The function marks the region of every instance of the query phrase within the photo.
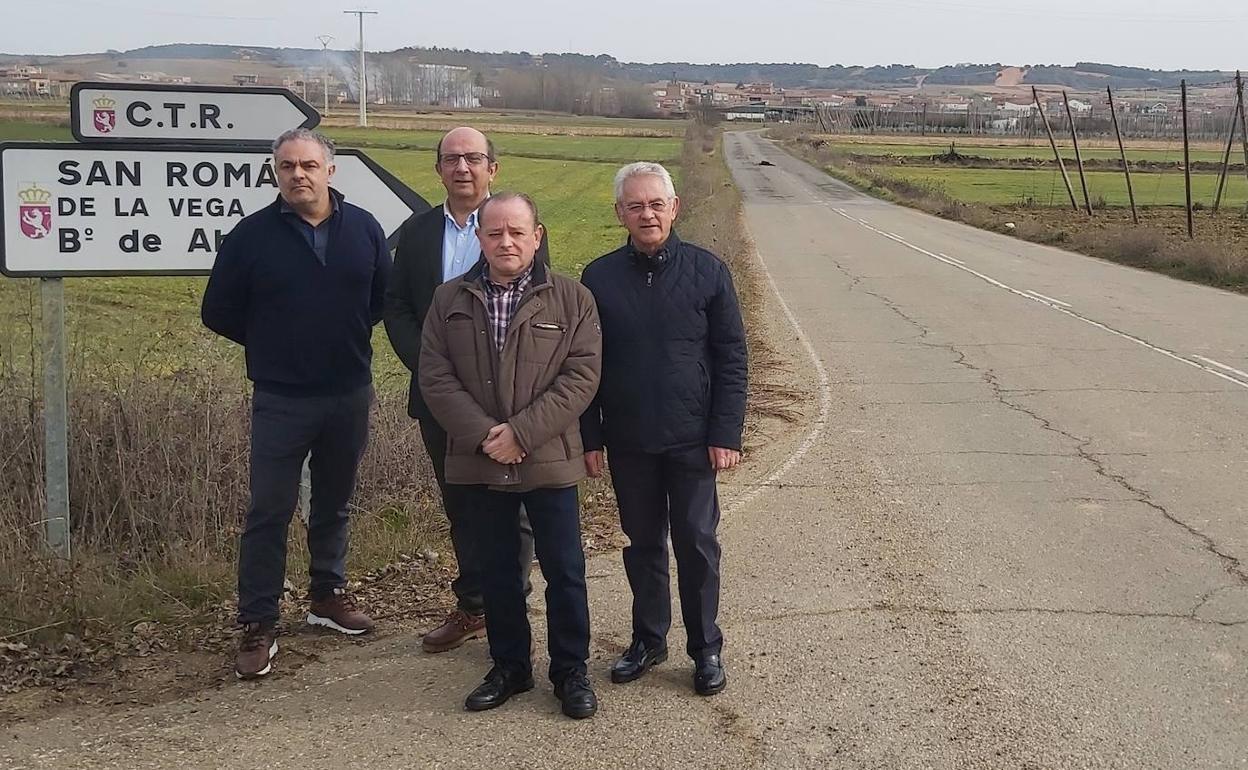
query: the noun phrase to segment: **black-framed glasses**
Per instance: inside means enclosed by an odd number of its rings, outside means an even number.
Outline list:
[[[449,167],[457,166],[462,158],[469,166],[477,167],[481,166],[488,162],[493,160],[488,154],[477,152],[470,152],[468,153],[448,153],[439,155],[439,161],[441,165]]]

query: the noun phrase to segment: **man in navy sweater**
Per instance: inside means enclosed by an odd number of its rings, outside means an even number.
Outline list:
[[[667,541],[669,533],[676,559],[681,609],[687,634],[686,653],[694,660],[694,690],[701,695],[713,695],[725,689],[727,679],[721,657],[723,637],[717,622],[720,582],[720,546],[715,532],[720,518],[716,484],[717,473],[739,463],[747,392],[747,349],[743,324],[729,269],[715,254],[678,238],[672,227],[681,207],[668,172],[660,164],[641,162],[622,167],[615,179],[616,214],[630,235],[627,244],[587,265],[581,278],[597,301],[603,337],[602,380],[597,396],[581,423],[587,473],[601,476],[606,447],[623,530],[631,541],[622,554],[633,597],[633,642],[611,669],[614,683],[631,682],[667,658],[667,636],[671,623]]]
[[[234,668],[239,679],[267,675],[277,648],[275,629],[285,574],[288,527],[297,503],[303,461],[311,454],[311,507],[307,530],[310,580],[308,623],[352,635],[368,632],[374,625],[346,591],[345,563],[349,537],[348,506],[367,439],[369,410],[373,395],[371,380],[371,328],[381,320],[385,286],[391,265],[385,234],[375,218],[329,186],[335,169],[333,141],[306,128],[284,132],[272,145],[280,194],[275,202],[240,221],[220,247],[203,300],[202,320],[209,329],[244,346],[248,376],[254,383],[251,435],[251,503],[247,512],[239,549],[238,620],[244,630]]]

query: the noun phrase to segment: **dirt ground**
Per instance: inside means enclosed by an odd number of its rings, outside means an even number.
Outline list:
[[[231,600],[213,608],[212,615],[169,626],[148,622],[135,623],[130,635],[106,640],[68,638],[57,648],[36,648],[13,642],[0,642],[0,686],[0,724],[50,716],[72,707],[150,705],[174,701],[233,682],[232,657],[236,639],[233,623],[235,605]],[[288,582],[282,605],[283,667],[275,676],[290,676],[306,663],[317,661],[324,650],[344,644],[369,645],[406,633],[422,632],[436,625],[454,601],[449,586],[456,573],[452,555],[426,551],[362,575],[350,586],[363,606],[379,624],[378,632],[346,641],[339,635],[314,629],[302,622],[307,604]],[[617,549],[625,543],[607,484],[599,482],[586,485],[583,500],[583,539],[589,554]]]

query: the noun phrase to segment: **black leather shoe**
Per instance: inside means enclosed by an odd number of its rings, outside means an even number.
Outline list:
[[[555,695],[561,701],[562,711],[565,715],[575,719],[582,719],[595,715],[598,705],[597,698],[585,674],[578,672],[573,672],[555,684]]]
[[[639,678],[651,667],[659,664],[667,660],[668,654],[666,647],[658,650],[649,650],[642,641],[635,640],[628,649],[613,665],[611,669],[611,680],[615,683],[625,683],[633,681]]]
[[[533,689],[534,683],[531,673],[521,673],[494,666],[486,676],[482,684],[470,693],[465,702],[465,709],[472,711],[481,711],[495,708],[502,705],[512,696]]]
[[[725,670],[719,653],[697,658],[694,676],[694,688],[698,695],[708,696],[716,694],[724,690],[727,683]]]

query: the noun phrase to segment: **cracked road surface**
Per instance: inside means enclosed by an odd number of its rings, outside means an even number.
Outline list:
[[[211,690],[190,701],[107,712],[82,710],[0,728],[0,768],[700,767],[704,768],[1231,767],[1248,763],[1248,511],[1248,374],[1248,299],[967,228],[861,196],[751,134],[729,134],[724,148],[745,198],[749,226],[777,293],[761,320],[786,363],[785,379],[809,388],[800,426],[769,426],[746,467],[724,478],[724,622],[730,689],[712,700],[692,696],[680,628],[672,631],[673,658],[637,684],[612,686],[605,668],[628,640],[628,593],[617,553],[590,560],[590,584],[595,640],[591,671],[603,703],[597,718],[576,724],[562,718],[544,685],[492,713],[464,714],[460,705],[487,665],[481,643],[438,656],[421,655],[416,636],[393,632],[331,653],[266,681]]]

